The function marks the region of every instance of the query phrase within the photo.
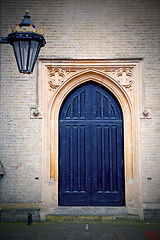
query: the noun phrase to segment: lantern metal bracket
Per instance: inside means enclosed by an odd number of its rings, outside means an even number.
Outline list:
[[[9,40],[8,42],[8,37],[0,37],[0,44],[10,44]]]

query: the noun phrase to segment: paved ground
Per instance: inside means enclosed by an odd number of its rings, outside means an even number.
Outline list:
[[[0,224],[0,239],[3,240],[148,240],[143,231],[160,231],[160,224],[129,223],[88,223],[90,224],[82,223],[61,223],[57,224],[51,223],[34,223],[30,226],[24,223],[9,223],[5,224]]]

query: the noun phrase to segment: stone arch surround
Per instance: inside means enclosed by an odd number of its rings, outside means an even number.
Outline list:
[[[140,94],[144,92],[141,72],[140,61],[127,61],[127,67],[125,61],[120,61],[118,67],[116,62],[99,61],[96,67],[93,61],[87,62],[87,67],[85,61],[78,61],[77,59],[78,71],[76,68],[75,61],[54,61],[41,60],[39,63],[39,70],[42,74],[39,74],[39,109],[42,113],[42,169],[43,173],[42,186],[42,210],[47,211],[51,211],[58,207],[58,121],[60,108],[67,95],[78,86],[88,81],[93,81],[103,86],[111,91],[117,98],[122,108],[124,121],[124,140],[125,190],[125,204],[128,212],[141,214],[142,212],[141,168],[140,155],[139,125],[140,113],[140,109],[143,105],[143,100],[140,101]],[[101,69],[102,62],[104,70],[104,63],[106,64],[107,72]],[[126,82],[121,78],[126,76]],[[68,67],[68,62],[71,64]],[[88,67],[89,62],[91,66]],[[67,72],[73,72],[70,74]]]
[[[103,74],[98,71],[94,70],[86,70],[80,72],[74,76],[70,78],[65,82],[64,82],[55,94],[52,101],[51,108],[50,117],[51,123],[50,127],[51,131],[50,130],[51,138],[51,143],[50,166],[50,175],[51,179],[58,179],[58,130],[57,132],[58,126],[58,121],[60,108],[64,100],[68,94],[78,86],[84,83],[89,81],[93,81],[103,86],[111,91],[116,97],[120,103],[123,112],[124,118],[124,145],[125,179],[133,179],[133,161],[132,144],[133,146],[132,139],[132,106],[126,93],[124,92],[122,87],[110,77]]]

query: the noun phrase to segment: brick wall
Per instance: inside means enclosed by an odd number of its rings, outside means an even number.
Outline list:
[[[25,10],[29,8],[31,19],[38,30],[45,26],[45,33],[47,44],[41,51],[40,57],[56,59],[62,58],[81,59],[108,59],[131,58],[144,58],[144,72],[146,92],[146,107],[151,108],[152,114],[152,119],[141,119],[141,145],[143,194],[144,208],[149,209],[159,208],[160,201],[159,191],[160,173],[160,148],[159,109],[160,96],[159,92],[160,82],[160,59],[159,55],[160,47],[160,2],[157,0],[137,0],[133,1],[127,0],[93,0],[89,1],[83,0],[50,0],[46,1],[38,0],[28,0],[24,1],[16,0],[3,0],[1,3],[1,35],[6,37],[8,25],[12,28],[21,21]],[[39,202],[41,198],[41,136],[41,119],[30,119],[30,107],[36,106],[36,68],[33,75],[26,76],[18,73],[12,49],[10,45],[1,45],[1,147],[1,160],[6,172],[4,178],[0,180],[0,201],[13,202]]]

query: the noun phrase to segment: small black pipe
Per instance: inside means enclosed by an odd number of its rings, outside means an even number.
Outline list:
[[[31,225],[32,223],[32,214],[30,214],[32,213],[28,214],[28,224],[26,225]]]

